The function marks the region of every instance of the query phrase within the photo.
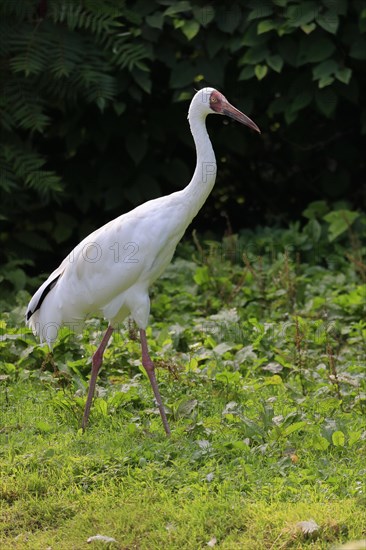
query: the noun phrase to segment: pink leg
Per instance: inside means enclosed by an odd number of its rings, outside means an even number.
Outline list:
[[[94,354],[92,360],[92,368],[87,399],[84,412],[82,423],[82,427],[83,431],[85,430],[88,420],[91,406],[95,389],[97,377],[100,368],[102,364],[104,352],[114,329],[110,326],[108,326],[107,330],[98,348]]]
[[[145,330],[140,329],[140,336],[142,352],[142,363],[148,375],[160,413],[165,431],[169,437],[171,433],[164,408],[158,387],[157,382],[155,375],[155,369],[154,364],[149,356]]]

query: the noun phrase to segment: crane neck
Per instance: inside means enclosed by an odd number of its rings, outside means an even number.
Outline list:
[[[191,105],[188,116],[191,131],[194,141],[196,149],[196,167],[192,178],[190,182],[182,192],[185,201],[191,212],[191,219],[194,218],[203,205],[211,191],[215,183],[217,167],[215,155],[212,146],[206,127],[206,115],[198,110],[195,105]]]

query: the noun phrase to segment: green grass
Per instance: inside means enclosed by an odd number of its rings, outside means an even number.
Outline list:
[[[362,497],[364,458],[360,445],[338,447],[333,445],[324,450],[313,450],[306,435],[294,432],[283,438],[264,438],[262,446],[246,444],[242,422],[224,419],[220,413],[226,399],[212,391],[214,403],[208,416],[198,415],[194,422],[187,418],[174,421],[172,439],[165,438],[158,415],[152,414],[138,427],[122,414],[106,417],[94,412],[91,428],[83,436],[67,418],[69,413],[55,406],[54,389],[26,381],[8,389],[2,433],[2,459],[3,463],[1,548],[87,548],[87,538],[98,533],[114,537],[122,548],[202,548],[215,536],[219,548],[328,548],[330,542],[361,537],[366,528],[364,501]],[[296,527],[296,522],[312,519],[320,526],[315,540],[307,539]],[[291,407],[291,400],[277,391],[265,391],[258,400],[257,415],[271,393],[279,398],[279,412]],[[184,389],[200,397],[200,388],[189,380],[179,380]],[[349,425],[354,431],[359,424],[357,415],[351,415]],[[249,409],[256,407],[252,391]],[[145,383],[144,393],[150,390]]]
[[[231,252],[240,248],[240,241],[224,241],[224,254],[219,243],[197,244],[198,252],[187,246],[180,249],[180,256],[153,289],[151,322],[148,337],[172,431],[171,439],[165,436],[148,381],[140,365],[140,349],[132,327],[121,327],[107,350],[87,433],[79,430],[92,354],[106,324],[93,320],[87,321],[84,333],[76,336],[63,328],[51,359],[47,349],[37,345],[32,335],[21,326],[26,294],[18,294],[18,305],[2,315],[0,402],[1,413],[0,440],[1,479],[0,548],[60,549],[107,548],[159,550],[215,547],[225,549],[326,549],[343,542],[366,538],[365,464],[366,437],[365,416],[365,285],[358,265],[347,260],[340,242],[336,251],[322,241],[324,258],[332,252],[332,266],[319,257],[316,263],[308,260],[305,233],[295,226],[290,237],[300,245],[300,260],[280,251],[275,257],[265,254],[270,237],[265,230],[251,237],[264,251],[263,256],[233,258]],[[115,538],[117,543],[86,542],[97,533]],[[297,523],[313,520],[318,524],[307,534]],[[279,242],[288,243],[289,232],[278,232]]]

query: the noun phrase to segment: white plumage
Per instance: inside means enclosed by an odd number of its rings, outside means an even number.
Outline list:
[[[175,194],[148,202],[113,220],[88,236],[78,245],[42,285],[33,297],[28,307],[28,311],[32,311],[45,290],[56,280],[55,286],[46,294],[41,305],[29,319],[29,325],[41,339],[51,345],[56,338],[58,328],[63,324],[78,325],[87,316],[92,314],[104,316],[112,325],[120,322],[130,313],[140,328],[146,328],[149,312],[148,288],[160,275],[172,258],[176,246],[185,231],[185,225],[182,221],[188,214]]]
[[[170,433],[164,409],[156,382],[153,364],[148,354],[145,331],[150,311],[149,287],[162,273],[171,260],[176,247],[187,227],[203,205],[215,182],[216,174],[216,160],[205,124],[205,118],[209,113],[226,114],[258,131],[258,127],[245,115],[230,105],[224,96],[212,88],[205,88],[195,94],[191,102],[188,117],[197,152],[196,168],[192,180],[185,189],[147,202],[129,212],[118,217],[92,233],[79,243],[35,293],[28,306],[26,316],[28,325],[39,338],[50,346],[56,340],[59,328],[65,324],[75,330],[79,329],[85,317],[93,315],[103,317],[109,321],[109,328],[93,359],[93,367],[87,402],[82,425],[86,426],[98,372],[102,362],[103,353],[114,327],[129,315],[134,319],[140,330],[143,364],[147,371],[156,397],[166,433]]]

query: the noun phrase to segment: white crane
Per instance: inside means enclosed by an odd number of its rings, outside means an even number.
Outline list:
[[[147,202],[109,222],[89,235],[79,244],[72,251],[41,286],[31,299],[26,312],[26,322],[36,335],[51,348],[62,324],[76,329],[88,315],[102,316],[109,321],[109,326],[98,348],[93,356],[90,383],[81,428],[86,428],[95,389],[97,376],[103,360],[103,354],[115,327],[129,315],[133,318],[139,328],[142,353],[142,362],[150,381],[160,413],[166,434],[170,436],[170,429],[156,380],[154,365],[149,355],[146,337],[146,330],[150,310],[149,287],[162,273],[171,260],[177,245],[187,228],[206,200],[214,185],[216,176],[216,162],[214,153],[205,125],[206,116],[213,113],[226,115],[260,133],[256,124],[244,114],[231,105],[221,93],[212,88],[204,88],[196,93],[190,104],[188,118],[197,153],[196,167],[191,181],[183,190]]]

